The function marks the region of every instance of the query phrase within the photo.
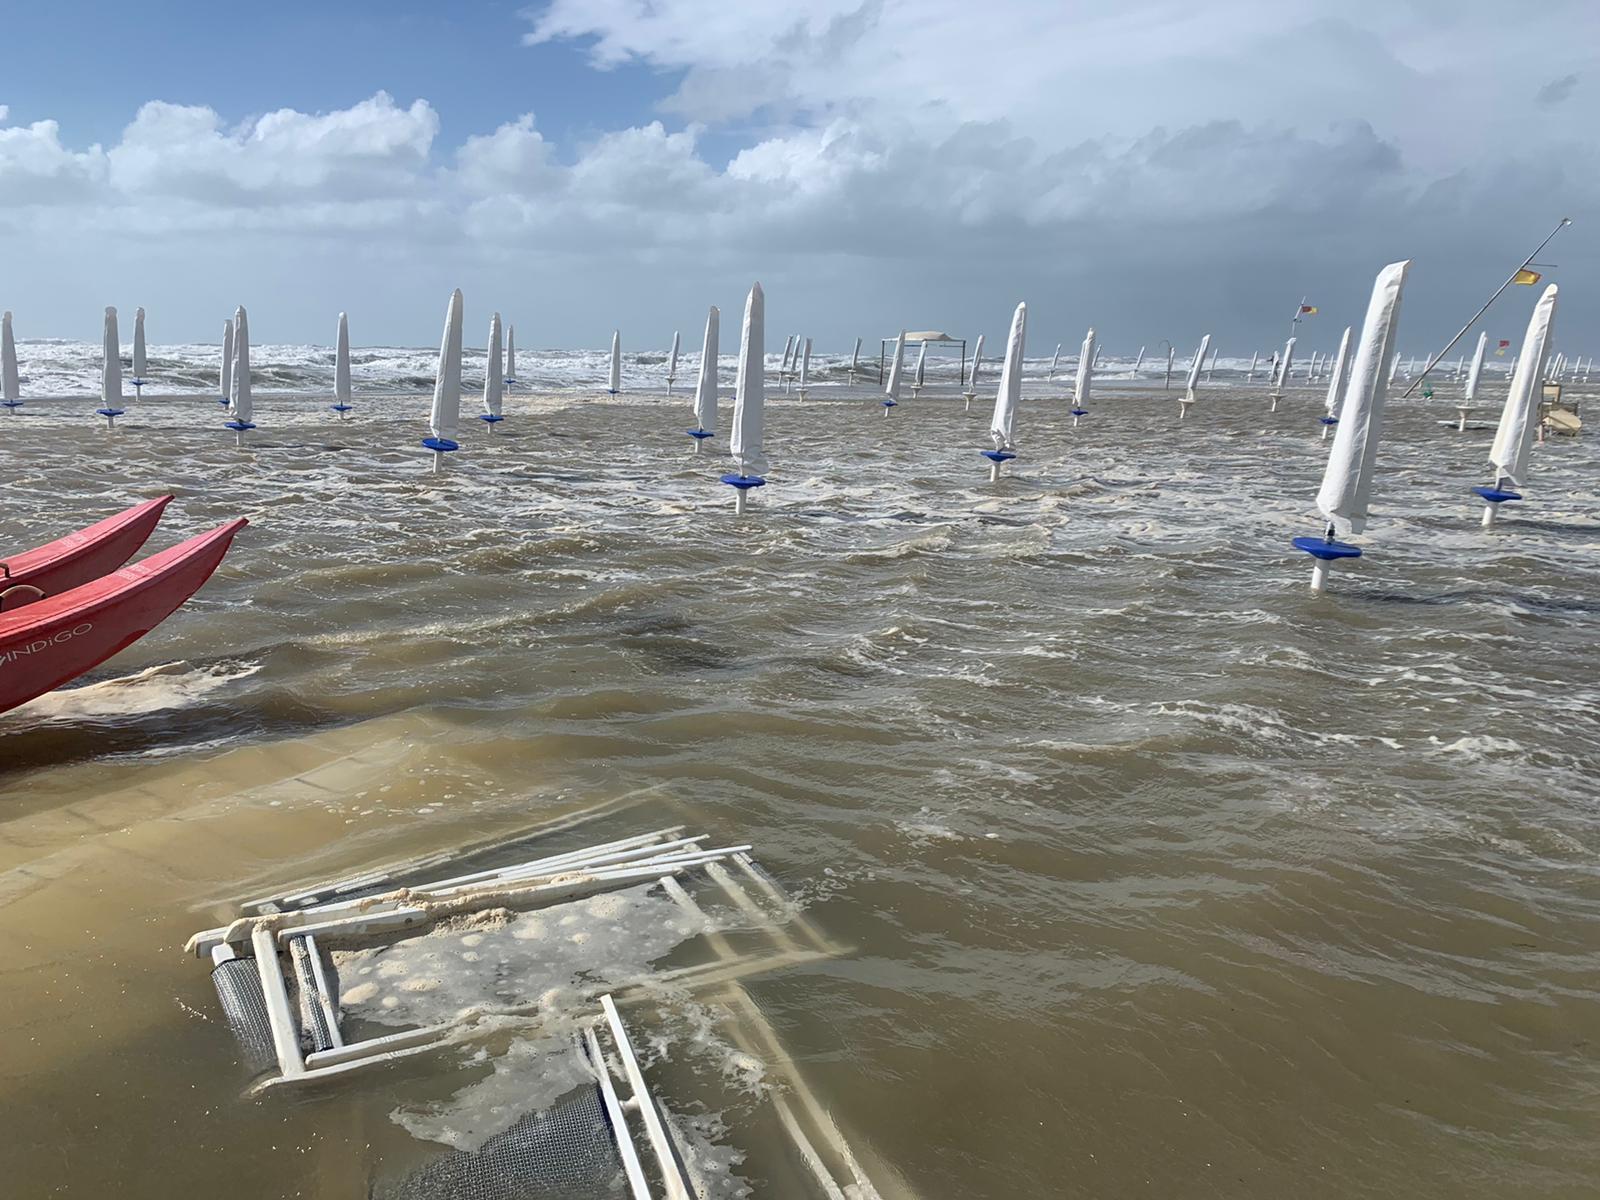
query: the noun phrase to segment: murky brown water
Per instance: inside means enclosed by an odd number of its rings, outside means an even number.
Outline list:
[[[1600,543],[1593,436],[1540,449],[1525,504],[1486,536],[1466,487],[1484,481],[1489,433],[1444,432],[1442,407],[1394,406],[1368,555],[1316,598],[1288,538],[1317,528],[1311,505],[1323,459],[1310,390],[1269,418],[1260,395],[1217,388],[1183,425],[1147,392],[1102,395],[1076,431],[1059,402],[1027,402],[1014,475],[991,488],[978,455],[987,419],[949,399],[907,403],[886,421],[870,399],[771,403],[772,483],[736,523],[717,459],[691,456],[679,404],[512,400],[498,438],[472,430],[440,479],[426,474],[420,399],[363,401],[359,423],[338,428],[309,400],[259,399],[254,446],[236,452],[207,401],[144,402],[108,440],[82,404],[32,403],[4,427],[2,544],[27,547],[164,489],[179,493],[155,545],[243,514],[253,522],[202,596],[84,688],[0,717],[0,1189],[7,1196],[362,1196],[377,1153],[404,1137],[387,1116],[400,1089],[460,1083],[453,1056],[299,1099],[245,1100],[205,969],[180,947],[240,897],[628,796],[645,827],[684,819],[755,852],[851,955],[758,978],[749,987],[840,1124],[924,1197],[1593,1196],[1600,1188],[1600,804]],[[742,1172],[763,1196],[793,1194],[752,1156]]]

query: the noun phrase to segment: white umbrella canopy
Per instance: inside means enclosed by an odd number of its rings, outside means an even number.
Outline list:
[[[0,319],[0,398],[9,406],[20,404],[20,389],[18,363],[12,323],[14,315],[7,310]]]
[[[1083,408],[1089,400],[1092,383],[1092,375],[1096,352],[1096,333],[1092,326],[1088,331],[1081,347],[1075,382],[1074,400],[1076,407]]]
[[[608,391],[614,395],[620,393],[621,371],[620,342],[620,331],[614,331],[611,345],[609,371]]]
[[[906,332],[903,328],[896,340],[890,372],[885,389],[887,399],[886,404],[898,404],[903,368],[904,348]]]
[[[514,325],[507,327],[506,340],[504,383],[512,384],[517,383],[515,359],[515,332]]]
[[[717,406],[717,374],[718,370],[720,313],[716,306],[711,306],[708,311],[693,403],[697,431],[714,435],[716,428]]]
[[[1195,397],[1195,391],[1199,381],[1200,371],[1205,360],[1210,345],[1212,334],[1204,335],[1190,367],[1186,382],[1186,398],[1192,401]]]
[[[132,357],[132,375],[134,383],[143,384],[146,372],[145,309],[141,307],[136,308]]]
[[[1055,348],[1047,379],[1053,379],[1053,376],[1058,366],[1061,349],[1061,344],[1058,343]]]
[[[743,321],[730,446],[740,476],[748,478],[764,476],[769,467],[763,450],[764,416],[764,292],[757,281],[748,294]]]
[[[246,311],[241,305],[236,311],[234,322],[234,362],[232,380],[232,395],[230,409],[237,423],[247,425],[251,423],[253,414],[248,324]]]
[[[458,435],[461,387],[464,305],[461,289],[455,289],[448,301],[436,373],[436,380],[430,416],[430,430],[435,439],[453,443]]]
[[[672,342],[669,356],[668,377],[669,386],[676,378],[680,347],[680,333],[676,329],[673,334]]]
[[[335,377],[334,391],[336,405],[349,405],[352,394],[349,335],[347,313],[341,312],[338,318],[336,346]]]
[[[862,343],[862,338],[858,336],[855,340],[850,369],[853,374],[858,369],[859,361],[859,356]]]
[[[1558,295],[1557,284],[1548,286],[1535,307],[1528,326],[1489,457],[1490,461],[1497,469],[1497,484],[1502,480],[1518,486],[1526,482],[1528,456],[1538,424],[1536,410],[1551,338]]]
[[[1333,530],[1341,535],[1362,532],[1368,519],[1378,445],[1381,438],[1388,388],[1385,368],[1393,355],[1404,283],[1410,264],[1409,259],[1384,266],[1377,276],[1352,366],[1338,427],[1317,498],[1317,506]]]
[[[984,335],[980,334],[975,345],[972,363],[968,379],[968,389],[975,389],[978,379],[979,370],[982,364],[982,358],[984,347]]]
[[[502,325],[500,313],[492,313],[486,359],[486,371],[483,396],[484,414],[494,417],[502,417],[503,401],[502,349]]]
[[[220,380],[220,400],[231,408],[232,400],[232,393],[234,325],[232,319],[225,320],[221,349]]]
[[[1281,391],[1287,382],[1291,371],[1294,351],[1297,339],[1291,336],[1286,343],[1278,367],[1277,375],[1274,382],[1276,389]]]
[[[787,373],[790,365],[791,357],[795,347],[795,339],[792,334],[787,338],[780,367],[780,374]]]
[[[1470,403],[1475,397],[1485,359],[1487,343],[1487,331],[1482,331],[1478,340],[1467,376],[1463,396],[1465,402]]]
[[[801,363],[799,375],[800,390],[803,392],[807,385],[809,370],[809,364],[812,348],[812,341],[811,337],[805,337],[801,353]]]
[[[101,397],[103,407],[107,409],[119,409],[123,401],[122,370],[120,360],[120,343],[118,331],[118,318],[116,308],[107,306],[104,313]]]
[[[1353,327],[1346,327],[1343,333],[1335,360],[1333,361],[1329,385],[1326,396],[1326,414],[1335,421],[1339,419],[1342,408],[1344,391],[1348,377],[1350,349]]]
[[[1013,316],[991,421],[990,432],[996,451],[1015,451],[1015,421],[1022,394],[1022,380],[1025,349],[1026,302],[1017,305]]]
[[[926,359],[928,342],[924,340],[920,342],[920,347],[915,369],[914,382],[919,388],[925,384],[925,377]]]

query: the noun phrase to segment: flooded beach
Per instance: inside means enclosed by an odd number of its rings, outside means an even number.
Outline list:
[[[882,417],[874,392],[835,380],[806,399],[768,396],[769,481],[735,519],[724,453],[693,454],[683,397],[514,392],[496,433],[469,429],[439,475],[428,474],[424,395],[364,392],[346,423],[310,394],[258,394],[255,430],[240,449],[205,395],[144,398],[107,434],[84,401],[38,400],[3,418],[6,546],[31,547],[151,495],[177,494],[151,550],[240,515],[251,522],[210,584],[174,618],[85,679],[0,717],[0,1168],[15,1196],[351,1197],[414,1147],[416,1096],[445,1097],[482,1071],[464,1045],[306,1095],[248,1097],[203,964],[182,953],[185,939],[250,896],[497,836],[603,805],[616,835],[683,822],[754,853],[844,954],[752,977],[745,985],[840,1128],[921,1197],[1591,1196],[1600,1173],[1600,1068],[1595,1063],[1600,902],[1600,533],[1592,437],[1537,447],[1526,499],[1486,533],[1468,487],[1486,482],[1489,431],[1454,432],[1451,404],[1392,398],[1365,554],[1314,595],[1291,536],[1318,532],[1321,387],[1300,386],[1269,416],[1263,386],[1218,381],[1183,420],[1159,381],[1104,382],[1076,429],[1062,382],[1030,382],[1018,420],[1019,458],[988,483],[988,385],[969,413],[948,383]],[[737,1096],[707,1138],[738,1153],[726,1194],[794,1195],[741,1137]]]

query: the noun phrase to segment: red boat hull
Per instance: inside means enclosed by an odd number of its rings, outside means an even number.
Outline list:
[[[12,612],[0,613],[0,713],[52,690],[94,668],[146,634],[189,599],[210,577],[247,521],[238,519],[76,588]]]
[[[169,494],[135,506],[43,546],[0,560],[0,610],[8,611],[39,599],[31,589],[36,589],[48,598],[102,577],[126,563],[148,539],[173,497]],[[21,587],[21,591],[4,600],[6,592]]]

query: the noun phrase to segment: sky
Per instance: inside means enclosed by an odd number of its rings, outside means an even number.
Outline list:
[[[769,331],[807,333],[825,350],[921,327],[1001,342],[1015,303],[1029,302],[1030,353],[1079,341],[1090,324],[1111,354],[1212,333],[1225,356],[1278,344],[1302,295],[1321,310],[1301,344],[1332,348],[1346,323],[1359,323],[1379,267],[1412,257],[1399,345],[1419,354],[1451,334],[1564,215],[1574,220],[1539,259],[1562,290],[1555,343],[1573,353],[1600,348],[1600,77],[1600,4],[1592,0],[1207,0],[785,0],[538,0],[534,3],[286,0],[253,8],[153,0],[136,5],[8,5],[0,62],[0,305],[15,312],[17,336],[97,339],[103,306],[146,307],[152,343],[210,340],[240,303],[259,342],[329,342],[342,309],[358,345],[434,343],[451,288],[464,289],[470,342],[482,343],[491,310],[516,322],[522,346],[602,347],[618,327],[626,346],[664,346],[678,328],[692,341],[710,303],[737,313],[752,279],[766,289]],[[1536,294],[1513,287],[1487,319],[1491,336],[1519,339]]]

